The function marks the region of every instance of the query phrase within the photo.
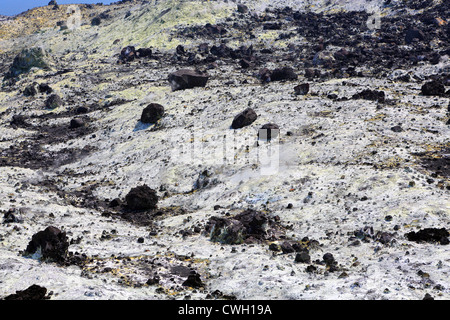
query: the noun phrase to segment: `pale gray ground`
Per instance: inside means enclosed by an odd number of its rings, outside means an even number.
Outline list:
[[[70,147],[95,146],[99,149],[86,157],[61,167],[35,170],[16,167],[0,167],[0,209],[20,208],[23,222],[0,224],[0,298],[37,283],[54,292],[51,299],[182,299],[188,295],[195,299],[202,299],[215,290],[244,299],[421,299],[429,292],[435,299],[450,299],[450,263],[449,246],[407,241],[405,233],[428,227],[449,228],[450,200],[447,180],[426,182],[430,175],[411,153],[430,151],[447,144],[450,131],[444,120],[449,98],[419,96],[421,83],[357,77],[312,82],[309,95],[294,96],[293,87],[298,82],[273,82],[263,85],[249,72],[245,73],[219,61],[217,68],[208,70],[211,77],[206,87],[172,92],[166,78],[177,67],[153,61],[129,73],[114,72],[117,54],[126,43],[111,46],[112,42],[127,24],[121,22],[109,30],[82,27],[82,31],[67,34],[69,44],[63,45],[61,34],[54,30],[15,41],[41,43],[75,72],[45,80],[65,98],[82,89],[89,92],[75,104],[105,103],[119,97],[131,101],[91,113],[95,134],[70,141]],[[300,240],[305,236],[321,243],[310,251],[312,262],[331,252],[341,268],[336,272],[327,272],[322,264],[315,273],[305,272],[307,264],[294,262],[295,255],[269,251],[269,244],[227,245],[211,242],[203,233],[182,237],[179,231],[203,224],[211,217],[225,212],[236,213],[250,207],[279,217],[289,239]],[[163,217],[156,222],[158,233],[151,237],[150,228],[103,216],[101,210],[71,206],[52,189],[46,190],[38,182],[53,180],[59,190],[70,192],[97,182],[94,194],[99,199],[123,198],[132,187],[145,184],[157,190],[163,185],[168,193],[159,203],[160,207],[183,207],[188,214]],[[83,270],[77,266],[63,267],[20,256],[34,234],[50,225],[64,229],[71,239],[82,237],[80,243],[70,245],[69,251],[83,253],[95,260]],[[41,115],[43,98],[27,99],[17,91],[0,93],[0,109],[6,112],[1,121],[1,148],[5,149],[30,135],[26,129],[12,129],[8,124],[15,108],[25,104],[30,112]],[[181,278],[175,278],[176,290],[171,282],[153,286],[144,285],[150,276],[145,268],[146,260],[162,260],[161,273],[173,265],[187,265],[198,271],[206,285],[206,290],[180,289]],[[372,241],[351,247],[350,235],[366,226],[396,234],[391,244]],[[166,115],[157,131],[138,122],[143,107],[151,101],[166,106]],[[332,93],[348,98],[365,88],[385,91],[387,100],[394,101],[377,108],[378,102],[364,100],[335,101],[326,97]],[[279,143],[256,142],[257,128],[268,122],[275,122],[281,129]],[[232,117],[250,105],[259,117],[251,126],[236,130],[230,129]],[[421,77],[450,67],[449,57],[443,57],[438,65],[423,64],[406,71]],[[99,70],[104,66],[108,71],[97,85],[90,77],[76,75],[78,69]],[[190,193],[196,180],[205,169],[212,173],[210,186]],[[261,162],[268,149],[273,153],[272,172]],[[110,272],[94,272],[96,264],[112,268]],[[218,11],[231,9],[233,3],[218,3]],[[136,6],[131,9],[136,17],[147,9]],[[393,132],[391,126],[402,125],[404,132]],[[49,147],[55,151],[68,145],[62,143]],[[0,45],[4,50],[13,43],[9,40]],[[29,76],[42,81],[39,71]],[[69,118],[47,120],[66,123]],[[64,111],[73,106],[67,105],[54,112]],[[124,81],[133,85],[123,90]],[[144,237],[144,243],[138,243],[138,237]],[[216,204],[223,209],[212,210]],[[224,85],[230,79],[234,84]],[[392,221],[384,220],[390,214]]]

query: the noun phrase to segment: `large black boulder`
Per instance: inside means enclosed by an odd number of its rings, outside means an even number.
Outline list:
[[[188,89],[196,87],[205,87],[207,82],[209,78],[208,74],[196,70],[186,69],[181,69],[170,74],[169,75],[168,80],[171,86],[172,91]]]
[[[155,103],[151,103],[147,107],[146,106],[142,112],[140,121],[143,123],[155,123],[160,119],[162,118],[165,112],[165,110],[163,106],[159,104]]]
[[[132,210],[136,210],[138,211],[143,210],[154,209],[157,207],[157,203],[159,199],[155,190],[151,188],[144,184],[144,185],[132,188],[125,198],[127,207]]]
[[[255,111],[251,108],[248,108],[243,111],[234,117],[231,127],[234,129],[237,129],[242,128],[251,124],[257,119],[257,115]]]
[[[45,103],[45,106],[49,109],[54,109],[64,105],[64,103],[60,96],[56,94],[51,94],[47,99]]]
[[[40,231],[33,235],[31,240],[28,245],[24,253],[25,257],[36,253],[40,250],[42,260],[50,262],[54,262],[63,263],[67,256],[69,244],[67,234],[54,226],[49,226],[44,231]]]

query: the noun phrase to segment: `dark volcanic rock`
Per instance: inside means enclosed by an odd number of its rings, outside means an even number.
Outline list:
[[[403,130],[401,126],[398,125],[393,127],[390,129],[394,132],[402,132]]]
[[[151,103],[147,107],[146,106],[142,112],[140,121],[143,123],[155,123],[160,119],[162,118],[165,112],[165,110],[163,106],[159,104],[155,103]]]
[[[45,106],[50,109],[54,109],[64,105],[64,103],[60,96],[56,94],[52,94],[46,101]]]
[[[16,291],[16,293],[4,297],[4,300],[45,300],[50,298],[46,295],[48,290],[44,287],[34,284],[22,291]]]
[[[362,99],[374,101],[383,102],[385,101],[385,93],[384,91],[380,91],[368,89],[366,89],[354,95],[353,94],[352,99]]]
[[[268,70],[270,69],[264,68],[260,69],[258,75],[259,79],[263,82],[279,81],[292,80],[297,80],[298,76],[291,67],[284,67],[282,68],[277,68],[273,70]]]
[[[32,48],[28,49],[23,49],[14,59],[13,63],[9,71],[6,75],[6,78],[16,77],[21,74],[27,73],[34,67],[46,70],[50,69],[47,59],[47,55],[45,51],[41,48]]]
[[[282,67],[284,68],[279,68],[275,69],[270,73],[270,77],[271,81],[293,80],[297,80],[298,76],[297,75],[292,68],[288,67]]]
[[[157,203],[159,199],[155,190],[152,189],[146,185],[142,185],[131,189],[129,193],[125,196],[126,203],[128,208],[132,210],[143,210],[154,209],[157,207]]]
[[[14,115],[11,120],[10,125],[14,128],[22,127],[27,127],[30,125],[25,121],[25,117],[22,115]]]
[[[38,88],[40,93],[44,93],[49,94],[53,92],[53,89],[46,83],[42,83],[40,84],[39,84]]]
[[[281,30],[282,26],[282,24],[278,22],[268,22],[264,24],[263,27],[264,30]]]
[[[223,35],[227,33],[227,31],[223,26],[217,25],[213,25],[209,23],[206,23],[204,27],[204,31],[207,35],[212,36],[219,35]]]
[[[285,254],[291,253],[295,252],[295,250],[293,246],[289,242],[285,241],[280,245],[280,247],[281,251]]]
[[[150,286],[152,285],[156,285],[160,283],[160,277],[158,275],[154,275],[153,277],[148,279],[146,283],[146,284]]]
[[[445,88],[443,84],[439,81],[437,80],[433,80],[424,84],[421,88],[421,93],[426,96],[443,96],[445,93]]]
[[[310,89],[309,83],[302,83],[304,84],[300,84],[294,87],[295,94],[298,95],[306,95],[309,91],[309,87]]]
[[[328,271],[331,272],[338,270],[337,266],[337,262],[334,257],[331,253],[325,253],[323,256],[323,260],[325,263]]]
[[[187,279],[183,282],[182,286],[185,286],[195,288],[199,288],[204,287],[204,285],[200,278],[200,275],[194,270],[192,270],[189,275]]]
[[[408,233],[405,234],[406,238],[410,241],[419,242],[417,243],[424,242],[428,242],[433,243],[437,242],[443,245],[449,244],[449,240],[448,238],[450,234],[449,233],[445,228],[427,228],[420,230],[417,232],[412,231]]]
[[[237,4],[237,10],[239,13],[243,13],[244,14],[248,12],[248,7],[245,5],[241,4]]]
[[[277,137],[279,134],[279,126],[273,123],[269,123],[265,124],[259,129],[258,134],[258,138],[264,140],[270,140],[273,138]]]
[[[299,252],[301,253],[297,253],[295,258],[295,262],[304,263],[310,263],[310,257],[309,253],[305,252]]]
[[[88,108],[84,106],[81,106],[79,107],[75,110],[76,115],[77,114],[85,114],[89,112],[89,109]]]
[[[34,96],[37,94],[37,90],[36,89],[35,84],[33,84],[28,86],[24,89],[23,94],[23,95],[27,97]]]
[[[422,300],[434,300],[434,298],[428,293],[427,292]]]
[[[266,68],[262,68],[261,70],[260,68],[258,75],[259,79],[263,82],[270,82],[271,80],[271,72],[270,70]]]
[[[210,240],[214,242],[219,242],[225,244],[232,244],[253,243],[268,240],[274,240],[274,235],[277,231],[277,222],[273,219],[270,218],[263,213],[252,209],[247,209],[241,213],[229,218],[219,217],[211,217],[205,227],[206,233],[210,236]]]
[[[245,234],[249,235],[256,238],[262,238],[265,234],[264,225],[269,219],[261,212],[249,209],[235,216],[234,219],[240,222],[244,226],[245,230]]]
[[[137,51],[137,56],[141,58],[146,57],[151,57],[152,55],[152,50],[149,48],[139,48]]]
[[[91,25],[94,26],[99,26],[101,23],[102,19],[98,16],[96,17],[94,17],[91,21]]]
[[[418,39],[419,41],[424,40],[425,36],[424,36],[423,32],[417,29],[409,29],[406,31],[405,38],[405,42],[406,44],[410,44],[414,41],[412,40]]]
[[[12,208],[5,212],[3,218],[3,223],[19,223],[23,222],[22,218],[20,216],[16,211],[18,211],[14,208]]]
[[[255,111],[251,108],[248,108],[243,111],[234,117],[231,127],[234,129],[237,129],[242,128],[251,124],[257,119],[257,115]]]
[[[249,61],[246,59],[241,59],[239,62],[240,66],[244,69],[249,68],[251,64],[250,61]]]
[[[225,244],[239,244],[243,243],[245,238],[243,233],[244,229],[242,223],[233,219],[230,219],[218,217],[211,217],[208,222],[206,230],[209,231],[210,241],[217,242]]]
[[[448,179],[450,176],[450,162],[447,155],[449,154],[450,148],[444,147],[440,150],[436,151],[432,151],[417,153],[413,153],[414,156],[417,156],[421,164],[426,170],[431,171],[433,176],[441,176]]]
[[[42,259],[47,261],[54,262],[62,263],[66,259],[69,243],[67,238],[66,233],[53,226],[49,226],[44,230],[37,233],[32,236],[32,239],[29,243],[24,253],[27,256],[35,254],[39,249],[42,256]]]
[[[199,71],[188,69],[182,69],[177,71],[170,74],[168,78],[170,84],[173,91],[193,88],[196,87],[205,87],[209,77],[207,74]]]
[[[178,45],[176,48],[176,54],[180,55],[184,55],[186,53],[185,49],[182,45]]]
[[[124,62],[128,62],[133,61],[136,57],[136,50],[134,46],[128,46],[122,49],[119,57],[119,61]]]

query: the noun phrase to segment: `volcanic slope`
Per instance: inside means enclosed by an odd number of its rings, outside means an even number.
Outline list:
[[[364,2],[284,1],[189,1],[169,0],[165,1],[125,1],[110,5],[44,6],[0,22],[0,70],[3,79],[0,94],[0,212],[0,297],[6,297],[35,285],[47,288],[51,299],[397,299],[450,299],[448,240],[450,205],[449,51],[449,1],[405,1],[377,2],[375,7],[365,8]],[[184,69],[185,80],[203,84],[175,91],[168,75]],[[152,103],[161,106],[155,123],[141,122],[143,110]],[[277,130],[266,140],[259,130],[263,127]],[[240,127],[234,130],[231,123],[240,114]],[[35,252],[26,252],[36,247],[32,239],[43,241]]]

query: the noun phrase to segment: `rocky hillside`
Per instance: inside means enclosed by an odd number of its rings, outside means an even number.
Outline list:
[[[125,0],[109,5],[51,5],[33,9],[7,20],[0,20],[0,212],[0,298],[9,299],[334,299],[449,299],[450,159],[450,21],[449,1],[392,0],[388,1],[235,1]]]

